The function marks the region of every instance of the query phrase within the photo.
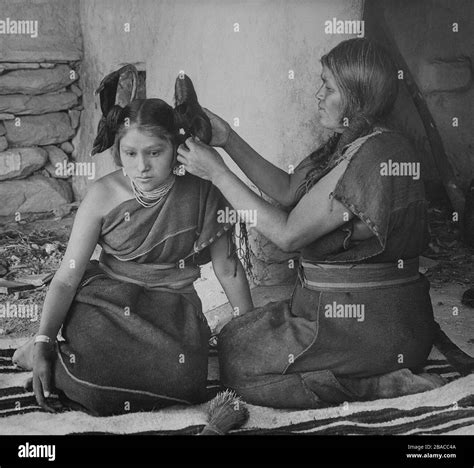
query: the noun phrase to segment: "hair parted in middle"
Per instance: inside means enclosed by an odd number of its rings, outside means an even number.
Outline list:
[[[148,99],[139,99],[135,100],[121,110],[115,128],[111,129],[114,134],[114,141],[112,149],[112,155],[116,165],[122,166],[120,155],[120,141],[127,132],[132,129],[136,129],[148,135],[157,137],[166,140],[176,148],[182,141],[182,135],[179,134],[179,129],[176,124],[175,113],[174,109],[163,100],[154,98]]]

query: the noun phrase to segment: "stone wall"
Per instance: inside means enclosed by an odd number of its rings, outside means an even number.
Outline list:
[[[80,103],[81,90],[75,83],[78,77],[73,64],[35,63],[12,63],[0,62],[0,171],[0,198],[3,202],[0,206],[0,216],[16,215],[18,213],[50,211],[72,201],[71,168],[70,156],[73,150],[73,146],[70,141],[76,132],[82,107]]]
[[[51,211],[73,201],[72,174],[76,172],[72,163],[74,148],[72,142],[80,123],[82,102],[78,71],[81,55],[81,39],[77,4],[71,0],[42,0],[34,2],[24,1],[11,2],[2,0],[0,6],[2,12],[0,33],[0,201],[0,216],[15,216],[16,220],[22,213]]]

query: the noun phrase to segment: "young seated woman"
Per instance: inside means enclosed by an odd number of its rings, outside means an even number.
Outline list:
[[[174,170],[179,136],[173,109],[159,98],[134,101],[106,120],[108,127],[104,134],[114,134],[113,157],[120,169],[101,178],[92,185],[78,210],[65,255],[46,296],[38,335],[14,353],[14,361],[18,366],[33,370],[33,387],[38,403],[47,411],[55,411],[48,396],[55,387],[80,408],[98,416],[157,408],[176,403],[197,403],[205,400],[210,329],[202,312],[202,304],[192,284],[200,275],[199,265],[212,259],[213,268],[232,306],[242,314],[253,307],[246,276],[233,248],[232,225],[219,223],[218,211],[227,207],[225,199],[212,183],[189,174],[179,177]],[[97,244],[101,244],[102,252],[98,263],[89,260]],[[59,331],[62,339],[55,341]]]

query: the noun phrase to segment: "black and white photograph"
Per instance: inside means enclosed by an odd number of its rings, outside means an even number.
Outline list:
[[[0,0],[0,446],[0,466],[46,465],[145,464],[147,453],[158,467],[168,459],[218,465],[299,465],[310,452],[318,462],[387,466],[473,466],[474,399],[474,0]]]

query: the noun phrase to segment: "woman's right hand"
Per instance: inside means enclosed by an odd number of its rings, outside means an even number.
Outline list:
[[[54,348],[51,344],[39,342],[35,344],[34,353],[33,378],[33,390],[38,404],[45,410],[49,412],[56,412],[52,405],[48,404],[47,399],[50,395],[52,391],[52,374],[54,355]]]
[[[232,131],[230,125],[224,120],[220,117],[205,108],[202,108],[210,120],[212,128],[212,138],[209,144],[212,146],[215,146],[224,148],[228,141],[231,131]]]

